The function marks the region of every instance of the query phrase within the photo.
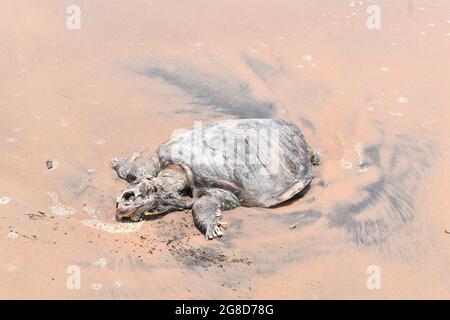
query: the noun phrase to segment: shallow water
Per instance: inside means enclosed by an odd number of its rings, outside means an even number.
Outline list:
[[[0,298],[310,298],[450,298],[449,272],[450,226],[448,187],[450,172],[447,161],[449,154],[450,84],[450,4],[446,1],[377,1],[381,9],[381,30],[369,30],[366,25],[370,1],[233,1],[147,2],[76,1],[81,9],[81,29],[69,30],[66,26],[67,1],[3,1],[0,5],[1,68],[0,183]],[[177,130],[192,127],[195,121],[256,117],[289,119],[300,127],[312,145],[322,153],[323,164],[315,169],[313,183],[305,196],[272,209],[240,208],[223,214],[230,226],[221,240],[206,241],[194,227],[190,213],[171,213],[158,220],[133,225],[119,224],[114,219],[114,199],[125,186],[110,168],[110,158],[144,150],[148,156]],[[368,290],[368,266],[378,266],[381,273],[381,289]],[[72,266],[81,271],[80,290],[67,288]],[[50,171],[45,162],[50,159],[54,162]]]

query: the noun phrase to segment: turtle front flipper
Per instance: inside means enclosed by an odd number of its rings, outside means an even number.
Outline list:
[[[125,180],[130,183],[138,179],[155,177],[154,176],[158,173],[156,159],[153,158],[149,160],[141,162],[136,160],[140,157],[140,153],[135,151],[130,158],[113,158],[111,163],[112,167],[117,173],[119,177]]]
[[[307,142],[308,149],[311,154],[311,163],[315,166],[316,166],[320,165],[322,160],[320,152],[313,149],[313,147],[308,143]]]
[[[222,212],[239,206],[239,202],[236,196],[232,193],[228,191],[219,189],[210,189],[206,193],[195,200],[192,212],[195,226],[203,233],[204,233],[206,238],[210,240],[214,238],[221,237],[223,234],[223,229],[225,229],[227,224],[221,220]]]

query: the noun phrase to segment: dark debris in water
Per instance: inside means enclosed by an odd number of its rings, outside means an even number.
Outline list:
[[[188,244],[180,243],[169,248],[169,252],[173,255],[176,260],[184,265],[194,267],[202,267],[206,268],[214,265],[220,267],[221,267],[226,263],[241,263],[247,265],[249,265],[253,262],[246,258],[240,258],[233,256],[228,256],[224,254],[219,250],[212,248],[197,248],[193,247]]]

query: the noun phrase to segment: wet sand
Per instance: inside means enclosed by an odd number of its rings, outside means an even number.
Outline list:
[[[0,103],[2,118],[0,126],[0,298],[115,299],[196,299],[200,298],[339,299],[450,298],[450,233],[450,202],[448,197],[450,141],[448,125],[450,118],[450,4],[446,1],[376,1],[382,10],[381,30],[369,30],[366,25],[368,1],[190,1],[186,3],[179,1],[76,1],[81,9],[81,30],[66,29],[68,1],[8,1],[0,3],[1,50]],[[289,119],[300,127],[312,145],[321,151],[324,163],[315,169],[313,183],[306,195],[272,209],[238,208],[223,215],[230,225],[222,239],[207,242],[192,224],[191,212],[173,212],[158,220],[135,224],[121,224],[114,220],[114,199],[127,184],[118,179],[110,167],[111,158],[145,150],[147,157],[177,129],[192,127],[194,121],[257,117]],[[377,265],[381,273],[381,289],[367,289],[367,267]],[[81,271],[81,289],[68,289],[67,282],[72,265]],[[45,162],[50,159],[54,162],[50,171]]]

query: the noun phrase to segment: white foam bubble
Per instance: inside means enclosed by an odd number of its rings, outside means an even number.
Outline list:
[[[305,61],[311,61],[313,59],[311,55],[307,54],[303,55],[302,59]]]
[[[76,209],[64,205],[60,202],[59,197],[57,193],[49,191],[47,193],[52,200],[54,205],[50,206],[50,208],[51,212],[56,215],[61,216],[73,215],[76,213]]]
[[[365,164],[365,157],[363,143],[361,142],[359,142],[354,145],[354,149],[358,156],[358,168],[359,166],[358,172],[362,173],[368,171],[368,169],[366,165]]]
[[[107,262],[107,258],[101,257],[103,258],[100,258],[94,262],[94,265],[99,268],[104,268],[106,266]]]
[[[85,220],[81,221],[82,224],[88,227],[89,227],[106,232],[111,233],[125,233],[125,234],[137,232],[140,228],[142,226],[143,222],[131,223],[116,223],[118,224],[106,223],[102,222],[96,219],[87,219],[89,220]]]
[[[70,126],[70,122],[67,121],[64,117],[60,117],[59,120],[59,122],[62,127],[66,127]]]
[[[85,205],[83,208],[83,212],[84,211],[92,215],[98,215],[100,212],[101,211],[97,208],[95,208],[88,206]]]
[[[422,122],[422,127],[426,128],[429,127],[435,123],[436,123],[436,120],[429,120],[431,121],[427,121],[423,123]]]
[[[4,140],[8,143],[15,143],[19,140],[15,137],[8,137]]]

